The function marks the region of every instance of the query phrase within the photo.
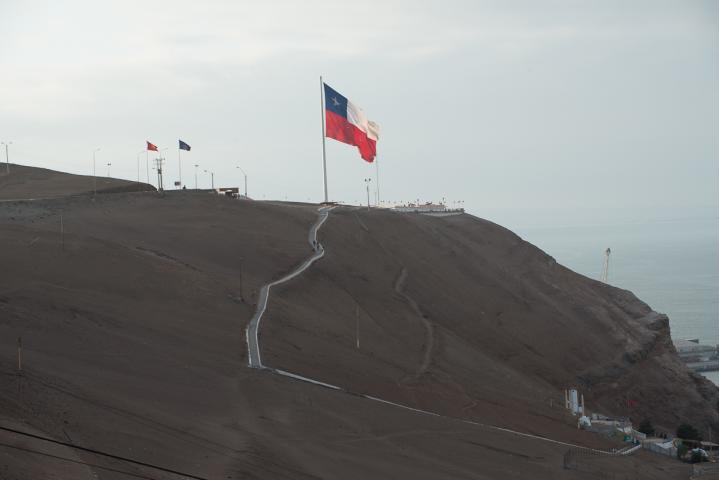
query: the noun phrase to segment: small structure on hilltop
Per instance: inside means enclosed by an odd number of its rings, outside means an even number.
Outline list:
[[[239,191],[239,187],[221,187],[221,188],[214,189],[218,195],[222,195],[234,198],[239,198],[240,196]]]
[[[400,213],[418,213],[428,215],[441,216],[458,215],[464,213],[464,209],[462,208],[450,209],[443,203],[436,204],[431,202],[427,202],[423,204],[417,203],[409,203],[405,205],[396,205],[390,210]]]

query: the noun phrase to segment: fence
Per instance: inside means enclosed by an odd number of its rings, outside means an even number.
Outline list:
[[[564,463],[566,469],[567,463],[576,459],[583,458],[602,457],[623,456],[630,455],[640,449],[643,445],[639,444],[637,445],[630,445],[626,446],[621,449],[615,449],[608,451],[586,448],[573,448],[568,450],[564,455]]]
[[[600,480],[633,480],[634,476],[631,472],[623,473],[607,472],[607,462],[616,461],[617,457],[624,457],[633,453],[640,449],[642,445],[630,445],[619,450],[605,451],[592,449],[576,448],[571,449],[566,452],[563,457],[563,467],[564,469],[577,471],[587,475],[587,478],[594,478]]]

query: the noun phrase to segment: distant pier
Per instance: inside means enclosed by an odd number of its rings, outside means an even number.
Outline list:
[[[673,343],[679,357],[683,360],[687,367],[697,372],[715,371],[719,370],[719,346],[715,345],[700,344],[700,339],[675,339]]]
[[[715,371],[719,370],[719,360],[709,360],[711,361],[689,362],[686,363],[687,367],[697,372]]]

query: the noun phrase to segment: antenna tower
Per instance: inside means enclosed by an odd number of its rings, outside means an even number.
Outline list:
[[[158,178],[158,191],[162,191],[164,190],[163,185],[163,179],[162,166],[165,158],[159,157],[154,159],[156,160],[155,161]]]

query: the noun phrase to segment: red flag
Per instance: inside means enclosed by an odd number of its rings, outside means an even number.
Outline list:
[[[158,147],[150,142],[148,141],[146,141],[147,145],[147,150],[150,151],[158,151]]]

